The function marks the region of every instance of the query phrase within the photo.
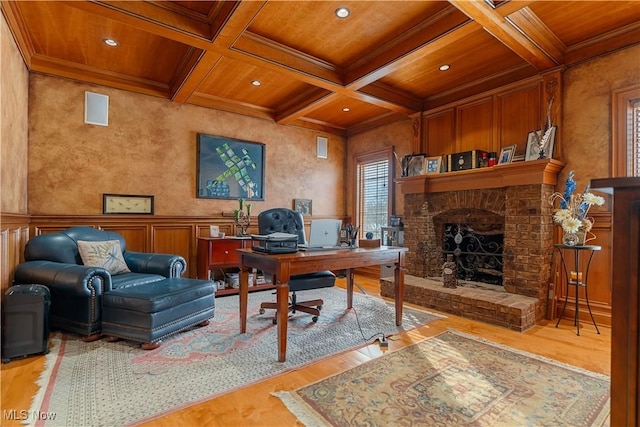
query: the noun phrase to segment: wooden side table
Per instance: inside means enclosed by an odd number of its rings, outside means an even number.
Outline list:
[[[576,290],[575,297],[575,308],[574,323],[577,329],[577,335],[580,336],[579,301],[579,288],[584,286],[585,292],[585,298],[588,310],[592,321],[598,334],[600,333],[590,307],[588,295],[588,281],[589,269],[595,252],[601,250],[601,246],[592,245],[570,246],[562,244],[555,245],[559,252],[564,269],[567,286],[567,291],[565,295],[565,301],[560,315],[556,324],[557,328],[564,314],[568,302],[569,286],[575,286]],[[564,254],[565,251],[573,251],[575,271],[567,269],[566,260]],[[580,254],[586,251],[590,251],[589,257],[584,273],[580,267]]]
[[[252,244],[251,237],[227,237],[223,238],[213,237],[199,237],[197,255],[198,262],[197,269],[197,277],[200,279],[213,279],[212,270],[237,269],[239,266],[239,258],[236,249],[250,248]],[[239,293],[239,288],[225,288],[216,290],[215,295],[220,296]],[[255,285],[250,288],[250,292],[268,289],[274,289],[275,285],[271,283],[264,283],[266,284]]]

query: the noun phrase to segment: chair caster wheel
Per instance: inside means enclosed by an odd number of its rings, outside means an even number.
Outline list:
[[[322,307],[324,306],[321,305],[317,306],[318,311],[319,310],[322,310]]]
[[[312,319],[312,320],[315,324],[318,320],[318,316],[313,316]]]
[[[265,313],[265,309],[264,308],[260,308],[259,310],[259,314],[263,314]]]

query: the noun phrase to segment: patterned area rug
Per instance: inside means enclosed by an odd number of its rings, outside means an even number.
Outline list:
[[[156,350],[144,351],[133,343],[124,341],[112,343],[103,341],[86,343],[73,336],[54,334],[52,338],[53,348],[46,358],[46,368],[39,382],[41,386],[29,413],[53,413],[56,417],[45,421],[30,420],[34,425],[55,426],[114,426],[137,422],[190,405],[333,354],[364,345],[380,333],[391,335],[437,320],[440,316],[405,307],[402,327],[395,326],[395,311],[393,306],[375,297],[354,294],[354,310],[346,311],[346,292],[338,287],[304,292],[303,299],[322,298],[325,303],[318,322],[313,323],[309,314],[297,313],[290,319],[286,363],[277,363],[277,327],[271,322],[275,311],[269,310],[263,315],[258,314],[259,303],[274,300],[275,296],[269,291],[250,294],[247,334],[239,334],[238,296],[217,297],[215,316],[208,327],[194,329],[175,335]]]
[[[359,366],[295,391],[275,393],[306,426],[485,426],[498,427],[533,426],[605,426],[609,424],[610,377],[593,373],[453,331],[448,331],[424,341],[388,354]]]

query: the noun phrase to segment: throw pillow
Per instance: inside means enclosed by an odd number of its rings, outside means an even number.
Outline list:
[[[97,241],[79,241],[77,242],[80,255],[84,265],[89,266],[105,268],[112,275],[131,272],[124,260],[119,240]]]

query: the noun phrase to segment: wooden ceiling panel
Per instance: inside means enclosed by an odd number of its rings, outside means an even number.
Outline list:
[[[567,47],[577,44],[610,32],[622,27],[640,22],[640,1],[590,1],[578,0],[576,1],[544,1],[532,3],[529,7]]]
[[[239,102],[260,106],[276,110],[298,94],[309,90],[312,86],[293,79],[287,78],[279,73],[241,61],[225,57],[220,60],[198,88],[197,92],[233,100]],[[251,85],[255,79],[262,84],[258,86]]]
[[[350,97],[337,95],[332,97],[330,102],[324,103],[312,112],[306,115],[305,118],[318,123],[328,123],[346,129],[357,124],[368,120],[373,117],[383,117],[393,112],[388,110],[363,101],[357,100]],[[349,111],[343,111],[344,108],[349,108]]]
[[[395,38],[447,7],[448,3],[441,1],[348,1],[342,2],[324,1],[274,1],[267,4],[249,27],[249,31],[271,40],[332,64],[340,68],[345,68],[364,55]],[[342,6],[350,8],[351,14],[348,18],[340,19],[335,16],[335,10]]]
[[[177,8],[181,8],[189,11],[194,12],[204,17],[209,16],[213,9],[215,5],[220,2],[212,1],[185,1],[181,0],[177,1],[172,0],[168,2]]]
[[[85,82],[109,86],[206,107],[272,120],[279,124],[307,127],[346,136],[433,108],[525,79],[561,66],[568,66],[610,52],[640,43],[640,1],[494,0],[495,9],[483,1],[454,0],[306,1],[294,0],[138,1],[74,0],[56,2],[0,0],[1,9],[30,71],[46,73]],[[351,9],[351,16],[340,21],[333,12],[342,5]],[[102,42],[106,38],[116,39],[121,45],[111,49]],[[443,63],[451,66],[445,73],[437,69]],[[263,84],[255,88],[250,81],[259,80]]]
[[[25,24],[31,29],[29,36],[36,55],[92,68],[129,76],[133,79],[140,79],[169,84],[184,58],[192,50],[189,46],[150,34],[136,29],[66,5],[43,1],[30,3],[28,8],[21,2],[20,12]],[[119,47],[109,47],[103,42],[107,37],[118,41]],[[154,55],[151,61],[149,54]]]
[[[421,58],[381,79],[382,83],[401,89],[402,91],[415,94],[418,98],[425,99],[441,92],[447,92],[459,86],[464,82],[480,81],[494,75],[516,67],[525,66],[525,61],[511,51],[488,33],[479,28],[460,40],[454,46],[433,51],[426,50],[422,52]],[[446,64],[451,67],[445,71],[440,71],[439,67]]]

